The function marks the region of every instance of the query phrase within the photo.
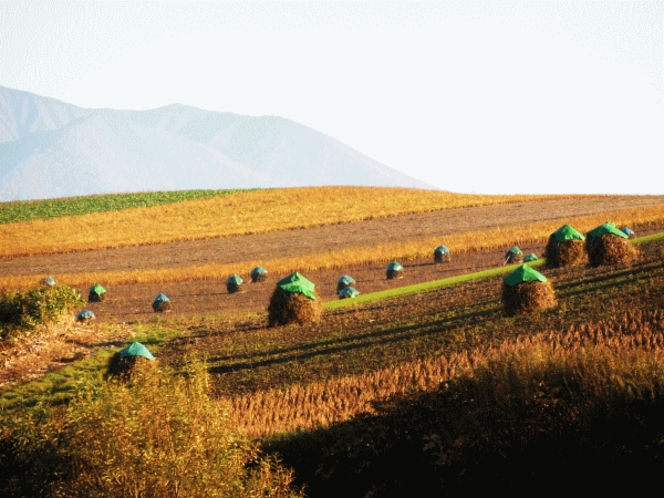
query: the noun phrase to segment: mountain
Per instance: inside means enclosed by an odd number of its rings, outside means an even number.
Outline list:
[[[21,91],[0,87],[0,201],[38,199],[121,192],[202,189],[305,186],[310,185],[358,185],[433,188],[424,183],[377,162],[327,135],[282,117],[268,116],[256,117],[208,111],[177,104],[146,111],[87,109]]]

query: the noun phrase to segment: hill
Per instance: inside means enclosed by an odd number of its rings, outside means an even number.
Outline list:
[[[194,189],[227,189],[321,185],[353,185],[433,188],[424,183],[377,162],[327,135],[285,118],[273,116],[256,117],[208,111],[178,104],[147,111],[135,111],[104,109],[86,109],[29,93],[0,87],[0,201],[54,198],[107,193]]]

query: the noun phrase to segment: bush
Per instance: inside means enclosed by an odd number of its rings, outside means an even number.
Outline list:
[[[0,296],[0,340],[4,340],[22,335],[26,335],[36,330],[58,321],[66,314],[72,312],[75,307],[84,304],[79,292],[65,285],[61,285],[56,287],[44,286],[21,293],[7,293]]]
[[[0,481],[0,494],[15,496],[155,497],[196,496],[245,497],[273,496],[278,497],[302,495],[290,489],[292,474],[280,466],[276,458],[260,456],[257,445],[239,439],[230,429],[225,405],[208,397],[208,380],[205,364],[189,364],[185,377],[153,369],[140,369],[128,383],[109,381],[96,388],[84,388],[67,407],[13,419],[3,431],[0,441],[0,472],[6,482]]]

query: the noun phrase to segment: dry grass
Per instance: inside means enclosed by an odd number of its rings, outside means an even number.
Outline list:
[[[0,240],[13,242],[0,245],[0,257],[57,253],[201,239],[302,228],[399,215],[465,207],[543,200],[575,198],[588,198],[588,196],[496,195],[472,195],[414,189],[361,187],[308,187],[300,188],[262,190],[153,207],[10,224],[0,226]]]
[[[636,350],[648,352],[660,359],[664,359],[664,310],[630,312],[617,319],[583,324],[561,331],[553,331],[507,341],[496,347],[490,347],[407,363],[368,374],[333,379],[304,386],[296,385],[286,390],[278,389],[240,395],[230,398],[231,411],[230,416],[234,426],[250,437],[260,437],[302,429],[307,430],[328,426],[334,422],[344,421],[361,412],[374,413],[373,403],[386,397],[415,390],[429,390],[463,373],[467,373],[494,355],[515,352],[534,347],[550,348],[554,351],[576,352],[592,346],[598,351],[607,350],[623,354]]]
[[[273,273],[287,273],[356,266],[386,262],[396,259],[404,261],[431,257],[431,247],[436,247],[440,242],[439,238],[410,242],[397,242],[371,247],[361,247],[306,256],[225,264],[214,264],[177,268],[63,274],[57,275],[58,281],[73,286],[86,286],[95,281],[102,281],[107,285],[115,285],[139,283],[160,283],[205,280],[225,280],[229,274],[246,274],[248,269],[259,265],[268,266]],[[480,232],[471,232],[445,237],[446,244],[453,253],[494,249],[512,245],[526,245],[548,239],[550,233],[563,223],[570,222],[568,218],[535,223],[527,227],[503,228]],[[572,218],[574,225],[584,232],[610,219],[619,224],[628,224],[635,227],[664,222],[664,205]],[[0,289],[23,289],[33,287],[37,281],[36,275],[10,275],[0,277]]]

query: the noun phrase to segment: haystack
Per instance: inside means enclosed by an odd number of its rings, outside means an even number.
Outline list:
[[[86,322],[92,320],[96,318],[93,312],[89,310],[85,309],[80,312],[76,315],[76,320],[80,322]]]
[[[545,251],[545,255],[547,266],[552,267],[559,267],[573,265],[582,263],[586,259],[583,242],[585,238],[582,234],[572,227],[566,224],[561,227],[550,235]]]
[[[356,282],[351,276],[347,275],[344,275],[338,279],[337,282],[337,294],[339,294],[343,289],[352,287]]]
[[[235,293],[240,291],[240,286],[244,281],[239,275],[235,274],[228,278],[226,284],[228,293]]]
[[[504,265],[509,264],[513,264],[518,263],[523,261],[523,254],[521,250],[516,246],[514,246],[506,252]]]
[[[315,291],[315,285],[303,276],[296,272],[278,282],[270,300],[268,308],[268,326],[285,325],[294,323],[301,324],[318,321],[321,317],[322,311],[322,301]]]
[[[586,243],[586,250],[588,257],[591,266],[595,267],[603,265],[624,264],[631,264],[633,260],[637,258],[638,254],[635,248],[628,240],[628,236],[618,229],[613,223],[608,222],[588,232]]]
[[[257,266],[250,272],[251,282],[254,283],[266,281],[268,278],[268,271],[264,268],[260,266]]]
[[[137,366],[150,365],[154,362],[155,358],[147,348],[142,344],[138,342],[134,342],[129,346],[114,354],[109,361],[106,377],[116,376],[117,377],[129,377],[136,370]]]
[[[403,278],[402,272],[403,268],[401,264],[396,261],[392,261],[386,268],[386,275],[387,279],[398,279]]]
[[[539,260],[539,258],[533,253],[532,253],[522,259],[525,262],[531,262]]]
[[[97,283],[89,289],[89,293],[88,300],[90,302],[101,302],[105,300],[107,291],[99,284]]]
[[[434,251],[434,259],[435,263],[444,263],[450,261],[450,251],[445,245],[439,245]]]
[[[553,288],[550,282],[540,273],[526,265],[522,265],[503,279],[503,291],[502,298],[504,307],[504,311],[507,316],[512,316],[522,313],[528,313],[549,308],[557,305]]]
[[[152,305],[154,312],[165,312],[171,309],[171,301],[167,296],[161,293],[154,298]]]
[[[42,286],[48,286],[52,287],[56,286],[56,280],[51,276],[50,276],[41,280],[40,282]]]
[[[346,287],[339,292],[339,298],[342,299],[350,299],[354,298],[360,294],[361,293],[354,288],[352,287]]]

